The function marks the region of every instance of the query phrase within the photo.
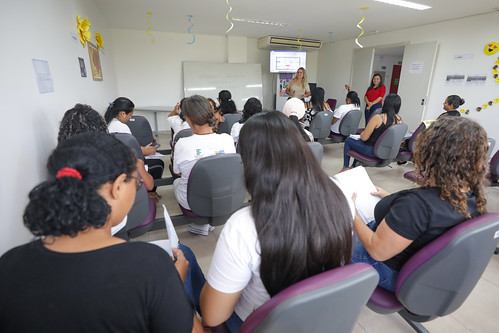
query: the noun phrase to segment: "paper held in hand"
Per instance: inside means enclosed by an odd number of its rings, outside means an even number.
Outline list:
[[[364,167],[360,166],[357,167],[338,174],[330,178],[338,185],[347,198],[352,198],[353,193],[357,193],[357,197],[355,201],[356,210],[359,217],[367,224],[374,220],[374,208],[381,198],[371,195],[371,192],[376,192],[377,190],[368,175]]]
[[[162,240],[152,241],[148,243],[154,244],[162,248],[173,258],[172,248],[178,248],[179,241],[178,236],[176,232],[168,212],[166,207],[163,203],[164,215],[165,223],[168,236],[168,240]]]

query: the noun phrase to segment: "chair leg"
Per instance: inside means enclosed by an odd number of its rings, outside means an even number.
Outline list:
[[[425,322],[433,319],[436,317],[429,317],[431,316],[423,317],[417,316],[411,313],[405,309],[402,310],[398,312],[401,317],[418,333],[429,333],[429,332],[419,321]]]
[[[496,247],[495,252],[494,250],[494,254],[498,255],[499,253],[499,247]]]

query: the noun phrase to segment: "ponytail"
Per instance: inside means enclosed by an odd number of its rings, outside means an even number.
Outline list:
[[[119,97],[116,99],[111,103],[109,105],[104,116],[106,123],[109,124],[112,120],[114,118],[122,111],[123,111],[127,114],[129,114],[133,111],[135,106],[133,102],[129,99],[125,97]]]
[[[351,100],[351,101],[355,106],[360,107],[360,98],[358,96],[357,92],[353,91],[349,91],[346,97]]]

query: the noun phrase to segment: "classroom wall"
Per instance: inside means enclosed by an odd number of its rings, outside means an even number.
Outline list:
[[[477,113],[475,108],[495,98],[499,98],[499,84],[492,77],[492,67],[499,56],[499,52],[492,56],[485,55],[483,50],[486,44],[494,41],[499,43],[499,12],[492,13],[417,27],[362,37],[360,41],[364,47],[372,47],[406,42],[419,43],[437,40],[439,44],[433,76],[430,85],[430,93],[427,110],[424,119],[434,119],[443,112],[442,107],[443,102],[448,95],[455,94],[465,97],[466,103],[462,107],[470,110],[469,117],[479,122],[486,130],[489,136],[499,141],[499,103]],[[318,82],[325,88],[327,96],[343,101],[346,94],[344,84],[349,82],[353,57],[353,49],[358,48],[353,39],[334,43],[330,49],[328,44],[319,52],[319,61]],[[445,86],[446,75],[452,73],[487,73],[489,77],[485,86],[481,87],[455,86]],[[454,56],[459,54],[473,54],[473,59],[468,60],[454,60]],[[359,93],[365,91],[366,87],[351,87],[357,89]],[[403,111],[403,102],[401,112]]]
[[[2,136],[0,174],[0,208],[1,214],[0,255],[8,249],[31,239],[31,235],[23,225],[22,215],[27,202],[28,192],[37,184],[46,178],[46,162],[51,150],[55,147],[59,123],[64,112],[78,102],[90,104],[99,111],[104,111],[103,101],[109,100],[117,94],[117,87],[113,63],[112,42],[105,21],[91,1],[81,0],[1,0],[0,5],[0,44],[2,48],[0,55],[0,89],[2,97],[0,131]],[[104,79],[101,83],[92,80],[88,51],[79,43],[75,44],[71,38],[70,32],[76,32],[76,18],[78,14],[88,17],[92,25],[91,32],[99,31],[105,40],[105,54],[100,55]],[[39,94],[32,63],[33,58],[48,61],[54,83],[54,93]],[[87,78],[80,77],[78,57],[85,59]],[[94,34],[91,41],[95,41]]]

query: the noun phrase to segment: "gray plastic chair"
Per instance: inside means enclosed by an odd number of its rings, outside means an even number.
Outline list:
[[[476,285],[488,264],[499,241],[499,213],[491,213],[476,217],[463,222],[448,231],[421,249],[406,262],[398,274],[395,287],[395,294],[380,287],[376,288],[368,303],[368,307],[378,313],[386,314],[397,312],[418,332],[429,332],[419,323],[429,321],[452,313],[461,306]]]
[[[369,265],[362,263],[356,263],[333,269],[298,282],[282,291],[258,308],[245,320],[239,332],[244,333],[257,333],[261,332],[284,333],[292,332],[296,333],[321,332],[351,332],[361,311],[378,283],[379,277],[376,271]],[[211,329],[213,333],[228,332],[224,324]]]
[[[309,147],[311,148],[312,152],[320,164],[322,163],[323,153],[323,147],[321,143],[317,142],[308,142]]]
[[[310,125],[309,130],[312,133],[315,140],[321,143],[323,143],[330,133],[330,130],[333,117],[333,111],[319,111],[314,117]]]
[[[137,140],[142,147],[146,146],[153,141],[153,146],[156,142],[156,139],[155,139],[150,125],[148,121],[145,117],[141,116],[133,115],[130,120],[126,123],[130,129],[133,135]],[[171,153],[172,150],[167,149],[163,150],[158,150],[158,152],[167,155]]]
[[[225,118],[225,121],[219,123],[217,132],[218,134],[225,133],[230,134],[232,127],[232,126],[242,118],[242,114],[240,113],[235,113],[233,114],[227,114],[222,116]]]
[[[243,167],[241,158],[239,154],[222,154],[199,159],[194,165],[189,176],[187,191],[187,199],[191,210],[188,210],[179,205],[183,213],[184,221],[181,221],[179,217],[172,217],[172,221],[176,225],[188,223],[204,224],[208,223],[215,226],[224,224],[233,212],[242,207],[244,201],[246,197],[246,192]]]
[[[499,149],[494,155],[491,160],[490,162],[488,179],[490,180],[491,184],[491,186],[499,186]]]
[[[396,157],[396,161],[404,162],[408,161],[412,161],[413,157],[413,153],[415,149],[415,143],[418,136],[426,127],[424,123],[422,122],[417,128],[409,139],[407,143],[407,149],[401,150],[399,152],[397,156]]]
[[[353,150],[348,151],[346,154],[354,158],[355,159],[354,166],[360,165],[370,167],[383,167],[389,165],[396,157],[399,151],[400,145],[408,128],[408,124],[394,124],[387,128],[377,140],[374,146],[374,152],[375,158],[367,156]]]
[[[347,137],[353,134],[356,134],[359,126],[360,120],[362,116],[360,109],[356,109],[350,111],[346,113],[340,121],[339,130],[341,134],[337,134],[330,131],[329,140],[325,141],[328,143],[340,143],[345,141]]]
[[[492,138],[488,138],[488,157],[491,157],[493,150],[495,146],[496,140]]]

